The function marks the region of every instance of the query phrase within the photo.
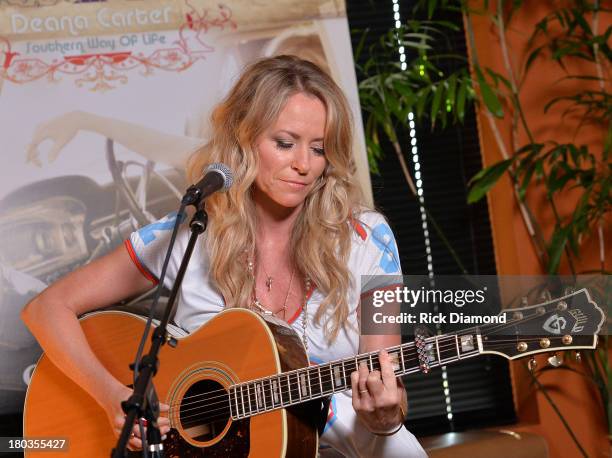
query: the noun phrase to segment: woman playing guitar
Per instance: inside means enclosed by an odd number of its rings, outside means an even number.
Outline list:
[[[365,275],[402,274],[393,235],[381,214],[365,208],[353,177],[352,132],[350,112],[345,97],[333,80],[315,65],[290,55],[260,60],[248,67],[223,101],[214,109],[211,119],[211,139],[191,158],[188,173],[196,181],[206,165],[218,162],[229,165],[234,174],[234,185],[225,193],[214,194],[206,202],[210,228],[199,241],[183,283],[174,322],[190,334],[220,312],[231,307],[249,309],[285,322],[300,336],[311,362],[324,362],[400,344],[400,335],[360,336],[358,319],[360,299],[372,289],[392,285],[370,284]],[[159,277],[174,218],[170,216],[132,234],[122,247],[59,280],[28,304],[21,315],[53,363],[97,401],[117,434],[125,421],[120,405],[132,391],[113,376],[94,354],[76,317],[146,291]],[[334,394],[327,423],[320,438],[320,455],[425,457],[425,453],[412,434],[402,425],[407,408],[405,389],[395,376],[388,354],[380,352],[380,371],[370,371],[364,363],[351,374],[351,392]],[[190,231],[182,225],[166,276],[167,285],[172,285]],[[133,450],[141,448],[140,428],[135,424],[129,445]],[[170,433],[170,420],[163,414],[158,421],[162,434]],[[162,397],[162,413],[169,410]]]

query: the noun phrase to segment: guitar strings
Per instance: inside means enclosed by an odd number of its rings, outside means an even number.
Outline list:
[[[512,339],[496,340],[494,344],[487,342],[488,347],[495,347],[499,348],[507,343],[517,343],[521,341],[529,342],[542,340],[542,336],[526,337],[522,337],[518,336]],[[457,344],[454,334],[451,336],[446,336],[438,340],[438,347],[441,353],[451,348],[456,350]],[[346,364],[354,364],[354,358],[342,359],[325,363],[320,369],[322,375],[330,375],[333,369],[332,365],[344,360]],[[317,366],[310,366],[283,373],[283,375],[274,375],[262,378],[262,381],[267,379],[281,376],[285,377],[293,374],[298,375],[299,372],[304,372]],[[378,356],[378,351],[363,354],[356,358],[361,362],[367,362],[371,357]],[[410,350],[414,347],[414,341],[405,345],[403,353]],[[221,393],[225,393],[226,389],[216,389],[205,394]],[[435,345],[435,336],[425,340],[427,344]],[[388,348],[387,351],[392,352],[400,349],[400,345]],[[188,399],[192,399],[203,396],[203,394],[184,397],[183,400]],[[409,357],[404,357],[404,362],[410,362],[419,360]],[[254,383],[258,380],[249,380],[251,381],[235,384],[234,386],[242,384]],[[538,349],[542,351],[546,351],[546,349]],[[489,333],[483,335],[485,336]]]
[[[458,345],[457,338],[461,335],[471,334],[469,331],[478,331],[479,327],[473,327],[460,330],[461,334],[447,335],[443,337],[438,336],[438,343],[437,348],[441,352],[451,348],[455,349]],[[518,320],[499,326],[491,331],[487,328],[487,332],[479,335],[485,337],[496,331],[512,326],[515,322],[524,322],[539,317],[539,315],[524,319]],[[513,342],[542,340],[541,336],[528,338],[516,336],[516,338],[503,340],[496,340],[496,343],[506,343]],[[344,360],[339,358],[339,360],[328,362],[319,370],[324,371],[332,371],[331,365]],[[370,359],[370,357],[377,356],[378,351],[366,353],[361,355],[358,359]],[[283,376],[290,375],[294,372],[296,373],[317,366],[309,366],[311,367],[297,369],[283,374]],[[425,343],[435,345],[436,336],[432,336],[425,339]],[[414,347],[414,342],[404,344],[405,350],[409,350]],[[387,351],[392,352],[399,349],[401,345],[388,348]],[[215,391],[219,393],[227,391],[224,389],[219,389],[207,393],[214,393]],[[202,395],[192,395],[182,399],[188,399]],[[350,357],[348,360],[344,359],[347,363],[354,361]],[[255,380],[241,383],[252,383],[257,381]],[[492,347],[491,343],[487,341],[487,346]],[[404,361],[411,361],[404,359]],[[265,380],[267,377],[261,379]]]
[[[184,410],[187,411],[193,411],[204,405],[206,407],[193,414],[183,416],[179,417],[182,423],[186,420],[192,420],[197,418],[198,422],[203,421],[228,420],[231,416],[230,399],[230,395],[227,391],[219,390],[224,391],[224,395],[211,398],[190,404],[196,404],[199,406]],[[252,398],[256,395],[249,389],[246,400],[240,400],[241,404],[244,404],[244,410],[250,412],[244,418],[253,416],[261,413],[265,413],[282,408],[289,407],[295,404],[287,405],[282,405],[279,403],[272,406],[272,394],[266,396],[262,393],[260,400],[265,396],[266,402],[271,401],[264,407],[263,405],[253,408],[252,404],[247,404],[249,397],[252,403],[257,402]],[[300,399],[300,390],[296,387],[288,387],[288,389],[282,389],[280,392],[284,397],[290,393],[295,394],[291,399],[299,399],[303,402],[307,402],[312,399],[317,399],[321,396],[316,395]],[[406,370],[404,374],[416,373],[420,370],[417,366]],[[433,363],[431,367],[432,369],[446,364]],[[338,391],[343,391],[350,388],[350,384],[345,384],[346,388],[344,387]],[[213,409],[211,407],[221,404],[221,406]],[[415,361],[419,358],[410,358],[411,361]],[[214,399],[219,399],[215,402],[208,402]],[[334,394],[336,390],[327,394]],[[470,356],[476,356],[476,354]]]
[[[500,330],[506,329],[518,323],[524,323],[540,317],[544,314],[537,314],[525,319],[517,319],[497,326],[493,325],[486,328],[485,333],[481,333],[479,326],[466,328],[459,330],[461,335],[474,334],[478,334],[482,336],[486,336]],[[441,341],[439,336],[433,336],[425,339],[426,344],[436,344],[436,351],[439,353],[449,348],[456,348],[458,345],[457,339],[459,334],[455,334],[450,336],[444,336]],[[514,339],[496,340],[495,346],[502,347],[505,343],[510,342],[515,343],[519,341],[526,341],[541,340],[542,336],[528,338],[517,336]],[[228,398],[229,394],[225,389],[219,389],[202,394],[189,396],[182,399],[192,399],[216,393],[222,394],[216,397]],[[269,384],[271,382],[270,378],[288,376],[294,371],[299,380],[299,371],[305,372],[312,369],[313,365],[309,367],[299,369],[280,375],[274,375],[263,378],[262,382],[267,379]],[[375,365],[370,358],[379,352],[371,352],[355,358],[355,363],[356,367],[360,362],[370,361],[371,366]],[[319,369],[319,375],[331,375],[332,366],[336,362],[329,362]],[[183,406],[195,404],[202,404],[203,401],[194,401],[190,403],[182,403]],[[414,347],[414,342],[410,345],[404,344],[404,348],[408,351],[412,347]],[[392,347],[386,350],[392,352],[396,349],[400,349],[401,345],[396,347]],[[243,383],[247,384],[256,383],[256,379]],[[494,346],[491,342],[487,342],[488,347],[491,348]],[[408,358],[408,362],[416,361],[417,359]],[[352,364],[352,359],[345,360],[346,362]],[[250,388],[247,386],[249,392],[247,395],[250,399]],[[281,384],[279,395],[283,393]],[[289,386],[289,394],[294,390]],[[476,355],[464,355],[465,358]],[[206,400],[208,401],[215,399],[211,397]],[[452,341],[446,345],[444,341]],[[444,365],[440,362],[436,362],[435,364]],[[235,384],[234,388],[241,384]],[[222,402],[228,402],[225,398]],[[298,387],[298,398],[300,392]],[[544,348],[539,351],[546,351]],[[406,358],[404,358],[404,363],[406,362]],[[237,393],[237,387],[234,392]],[[346,375],[343,376],[346,380]],[[193,408],[186,410],[193,410]],[[309,385],[310,380],[308,379]]]
[[[222,410],[231,412],[229,402],[230,394],[224,389],[218,389],[203,394],[190,396],[182,399],[191,399],[217,393],[222,393],[221,395],[217,395],[204,400],[196,401],[189,403],[182,403],[183,406],[196,404],[199,407],[192,407],[183,411],[198,410],[203,403],[208,407],[221,403],[223,404]],[[479,332],[480,327],[465,328],[460,330],[462,336],[470,333],[470,331],[476,331],[473,333],[483,336],[489,335],[496,331],[510,327],[519,322],[523,323],[541,317],[541,315],[534,315],[526,319],[518,319],[499,326],[489,326],[484,334]],[[440,336],[438,336],[437,346],[436,350],[439,352],[445,349],[456,347],[458,344],[457,339],[458,335],[443,336],[440,342]],[[505,342],[531,341],[542,340],[541,336],[525,338],[517,335],[514,339],[498,340],[492,345],[489,341],[487,344],[490,348],[495,346],[499,348],[506,346]],[[271,382],[270,378],[279,377],[289,377],[294,371],[299,384],[300,372],[305,372],[312,369],[312,367],[302,368],[280,375],[269,376],[262,379],[262,382],[267,379],[270,384]],[[298,398],[302,399],[301,392],[298,385],[297,389],[290,386],[289,380],[286,392],[279,381],[279,395],[282,400],[282,394],[289,394],[290,398],[292,393],[296,392]],[[379,352],[371,352],[355,358],[354,366],[358,366],[360,362],[370,361],[371,366],[375,366],[371,358]],[[319,374],[328,375],[331,377],[331,372],[335,362],[325,363],[325,367],[319,368]],[[249,401],[249,409],[252,414],[251,396],[249,384],[258,382],[254,380],[245,383],[247,384],[247,401]],[[436,343],[436,335],[425,339],[426,344],[432,344]],[[401,345],[395,347],[391,347],[386,350],[392,352],[400,349]],[[413,342],[407,345],[404,344],[404,348],[408,350],[415,346]],[[201,416],[199,414],[182,417],[182,420]],[[203,412],[211,413],[221,409],[212,409],[207,408]],[[414,361],[418,361],[418,358],[409,357],[407,360],[410,363]],[[433,368],[444,364],[440,362],[433,362]],[[353,359],[345,360],[347,364],[353,364]],[[237,385],[233,385],[235,390],[234,392],[237,397]],[[265,391],[263,393],[264,403],[266,397],[265,389],[261,388]],[[243,395],[241,397],[241,402],[245,408]],[[271,411],[264,406],[264,412]],[[270,394],[270,400],[273,401],[273,394]],[[410,373],[411,368],[407,371],[403,371],[407,374]],[[310,376],[307,381],[310,388]],[[475,356],[476,354],[471,355],[466,355],[463,357]],[[218,401],[211,403],[214,399],[220,399]],[[446,345],[444,341],[452,341]],[[418,372],[418,368],[414,368],[414,372]],[[343,378],[348,381],[345,373]],[[281,408],[283,403],[281,402],[278,408]],[[347,382],[342,385],[349,386]],[[275,409],[274,403],[272,403],[273,409]],[[256,399],[258,395],[254,392]],[[227,414],[220,417],[225,418]],[[182,404],[175,404],[173,407]],[[403,358],[405,363],[407,358]]]
[[[194,415],[181,416],[182,421],[192,418],[200,417],[202,412],[209,413],[214,413],[220,410],[227,412],[230,411],[229,399],[230,395],[226,390],[220,389],[197,395],[187,397],[183,399],[207,396],[215,393],[221,392],[224,394],[210,397],[197,401],[182,404],[184,406],[188,405],[193,407],[181,411],[186,412],[196,410],[203,406],[207,407]],[[249,411],[253,414],[268,412],[275,409],[285,407],[280,402],[272,404],[272,399],[275,395],[269,392],[267,397],[265,391],[269,390],[269,386],[263,389],[264,392],[260,395],[259,399],[265,397],[266,401],[270,400],[270,406],[262,406],[257,408],[257,410],[253,410],[252,406],[249,402]],[[295,397],[302,400],[301,391],[298,387],[291,387],[288,382],[287,390],[280,386],[278,392],[280,397],[295,393]],[[252,393],[250,386],[246,395],[248,401],[257,402],[253,399],[248,399],[253,396],[257,397],[256,393]],[[331,375],[331,368],[321,368],[322,375]],[[541,340],[541,337],[533,337],[535,338],[523,339],[521,341],[532,341]],[[419,371],[418,367],[414,367],[404,372],[408,374],[412,370],[414,373]],[[404,360],[408,362],[418,361],[418,358],[409,357]],[[225,415],[214,417],[207,417],[207,420],[213,420],[216,418],[220,419],[225,417]],[[444,365],[444,363],[434,362],[432,368]],[[307,370],[317,366],[312,366],[309,368],[302,368],[297,370],[298,372]],[[221,408],[210,409],[212,406],[223,404]],[[312,396],[311,394],[310,399],[316,399],[320,396]],[[247,384],[256,383],[256,381],[244,382]],[[349,383],[344,383],[345,387],[350,387]],[[244,405],[244,395],[240,401]],[[360,362],[363,362],[364,357],[360,357]],[[347,363],[354,364],[354,361],[347,361]],[[495,345],[495,347],[500,347],[504,345]],[[334,389],[329,395],[337,391]],[[379,370],[379,367],[374,367],[375,370]],[[175,407],[180,404],[175,404],[171,407]],[[349,377],[343,377],[348,381]],[[343,387],[340,391],[347,389]],[[246,403],[243,407],[246,409]],[[392,351],[393,347],[388,350]],[[291,399],[295,398],[290,395]],[[324,373],[326,369],[328,373]],[[304,403],[309,399],[305,399]],[[514,340],[509,341],[514,343]],[[285,374],[280,377],[285,377]],[[476,354],[469,356],[476,356]],[[394,371],[394,376],[396,375]]]
[[[457,339],[460,335],[477,334],[482,336],[486,336],[498,330],[502,330],[509,327],[513,326],[517,323],[524,323],[533,319],[541,317],[541,315],[533,315],[526,319],[518,319],[496,326],[488,326],[485,333],[481,333],[478,326],[460,329],[457,334],[441,336],[431,336],[425,339],[426,344],[435,344],[438,337],[437,350],[442,351],[451,348],[456,348],[457,344]],[[498,340],[495,342],[515,342],[529,340],[529,341],[541,339],[543,337],[521,338],[517,335],[516,338],[505,340]],[[407,350],[415,346],[413,342],[392,347],[386,350],[392,352],[399,349],[402,345]],[[372,356],[377,356],[378,351],[363,354],[355,358],[362,359],[368,359]],[[297,369],[283,374],[289,375],[293,372],[303,371],[317,366],[309,366],[311,367]],[[221,393],[225,393],[226,389],[219,389],[205,393],[210,394],[216,392]],[[324,366],[329,366],[343,360],[342,359],[325,363]],[[198,397],[203,395],[194,395],[183,398],[183,400]],[[331,367],[324,367],[319,370],[327,370],[332,371]],[[244,383],[253,383],[257,380],[252,380]],[[262,380],[270,377],[274,377],[279,375],[264,377]],[[348,362],[353,360],[350,358],[344,360]],[[487,342],[488,347],[493,344]],[[451,341],[446,345],[446,341]]]

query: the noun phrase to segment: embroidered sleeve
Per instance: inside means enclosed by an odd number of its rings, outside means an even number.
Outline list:
[[[157,284],[162,268],[171,236],[177,217],[177,213],[173,212],[155,222],[141,228],[131,234],[129,238],[125,241],[125,245],[131,258],[143,275],[153,283]],[[167,269],[167,279],[171,279],[175,277],[177,268],[176,263],[176,256],[173,255]],[[179,253],[182,239],[185,235],[186,227],[181,225],[173,253]]]
[[[374,289],[393,287],[402,283],[402,273],[397,246],[393,232],[383,217],[377,213],[369,213],[364,215],[359,224],[365,227],[366,237],[361,248],[362,253],[360,257],[361,295],[366,295]]]

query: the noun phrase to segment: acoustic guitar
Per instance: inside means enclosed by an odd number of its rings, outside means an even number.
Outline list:
[[[350,388],[350,374],[363,361],[372,370],[380,368],[377,351],[310,367],[300,338],[285,324],[244,309],[228,309],[188,336],[179,339],[176,349],[166,344],[160,352],[160,368],[154,380],[159,399],[170,406],[168,414],[172,428],[164,443],[165,456],[258,457],[315,457],[318,446],[316,419],[320,417],[320,399]],[[591,300],[586,288],[565,296],[539,305],[501,311],[506,315],[506,324],[489,324],[451,334],[428,337],[418,336],[416,341],[388,348],[396,376],[420,372],[484,354],[496,354],[512,359],[543,352],[565,350],[594,349],[604,320],[604,312]],[[69,452],[26,452],[26,456],[42,456],[108,457],[116,441],[104,411],[88,394],[63,374],[44,354],[35,369],[27,394],[24,415],[24,434],[25,438],[52,437],[69,439]],[[81,319],[81,324],[94,353],[114,376],[128,386],[133,375],[129,367],[145,325],[145,319],[127,312],[93,312]]]

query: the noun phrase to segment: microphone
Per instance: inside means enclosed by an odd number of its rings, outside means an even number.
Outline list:
[[[185,195],[183,196],[182,203],[186,205],[198,205],[201,200],[205,199],[212,194],[220,190],[225,191],[230,188],[233,183],[233,176],[231,171],[228,166],[222,163],[213,163],[205,169],[203,178],[193,185],[188,188]]]

